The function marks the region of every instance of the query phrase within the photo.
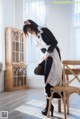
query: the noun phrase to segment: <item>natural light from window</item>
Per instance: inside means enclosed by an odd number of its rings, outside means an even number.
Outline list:
[[[1,42],[2,38],[2,24],[3,20],[2,17],[3,19],[2,14],[2,1],[0,1],[0,62],[2,59],[1,60],[2,54],[2,44],[1,46],[2,42],[2,40]]]
[[[79,59],[80,59],[80,52],[79,54],[80,46],[80,0],[75,0],[77,4],[75,4],[75,12],[74,17],[75,15],[74,24],[74,29],[75,33],[76,47],[76,56],[77,54],[76,58]]]
[[[45,24],[45,0],[30,0],[32,1],[28,0],[25,0],[24,3],[24,20],[31,19],[36,22],[39,26],[44,26]],[[32,39],[34,38],[30,36],[29,39],[27,37],[27,62],[35,62],[39,60],[41,58],[42,54],[39,48],[35,46],[35,39]]]
[[[34,117],[32,118],[38,119],[36,118],[43,119],[50,119],[50,116],[49,118],[41,114],[41,110],[43,110],[44,105],[45,107],[45,102],[40,100],[32,99],[33,100],[29,100],[27,103],[20,106],[15,109],[15,110],[20,112],[23,113],[24,113],[29,116],[29,115],[32,116]],[[63,117],[63,115],[59,113],[57,113],[57,108],[58,108],[56,103],[54,103],[55,111],[54,112],[54,116],[55,118],[57,114],[57,118],[58,118],[62,119]],[[78,109],[70,108],[70,113],[72,114],[73,113],[78,116],[80,116],[80,111]],[[62,113],[64,109],[62,105]],[[72,118],[68,118],[70,119],[74,119],[74,117],[70,117]]]

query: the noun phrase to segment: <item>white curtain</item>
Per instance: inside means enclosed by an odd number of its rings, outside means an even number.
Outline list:
[[[24,0],[24,20],[31,19],[36,22],[39,26],[41,26],[45,25],[45,1],[43,0]],[[41,52],[39,48],[35,46],[35,38],[33,38],[30,34],[29,37],[27,39],[27,62],[35,62],[39,60],[41,56]]]
[[[76,54],[76,59],[80,60],[80,0],[75,0],[76,3],[74,9],[75,9],[74,12],[74,34],[75,36],[74,37],[76,42],[75,46],[76,44],[76,50],[75,48]]]
[[[0,1],[0,60],[1,62],[1,57],[2,55],[1,51],[2,49],[1,44],[2,34],[1,36],[2,32],[2,28],[1,30],[2,26],[2,1]]]
[[[5,68],[5,40],[4,35],[5,37],[4,30],[4,15],[3,2],[4,1],[0,0],[0,62],[2,63],[3,67],[4,70]]]

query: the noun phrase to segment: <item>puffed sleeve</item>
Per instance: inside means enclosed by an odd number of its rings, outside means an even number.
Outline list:
[[[41,35],[44,42],[48,45],[50,45],[49,49],[48,47],[48,52],[52,52],[53,50],[56,46],[58,42],[52,32],[47,28],[43,28],[41,29],[43,32]]]

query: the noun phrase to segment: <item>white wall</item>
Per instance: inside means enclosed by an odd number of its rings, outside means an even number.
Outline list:
[[[1,71],[0,74],[0,92],[4,91],[4,71]]]
[[[14,26],[15,25],[15,21],[14,6],[14,2],[16,1],[12,0],[0,0],[0,63],[1,61],[3,65],[2,72],[0,72],[0,91],[3,91],[4,89],[4,77],[5,63],[5,28],[7,27]]]
[[[62,58],[63,59],[67,59],[71,58],[71,52],[70,54],[71,44],[70,42],[71,40],[72,24],[72,12],[73,8],[72,4],[54,4],[53,0],[47,0],[46,3],[47,7],[46,8],[47,12],[47,16],[46,20],[47,24],[46,22],[47,25],[51,30],[55,36],[59,43],[60,44],[58,44],[61,50]]]
[[[28,86],[31,88],[40,88],[44,87],[44,76],[35,75],[34,72],[35,66],[36,68],[36,63],[31,63],[29,64],[28,65],[28,70],[27,68],[28,74],[27,72],[28,78]]]
[[[15,0],[15,26],[18,28],[22,29],[23,27],[23,0]]]
[[[0,52],[1,50],[0,55],[0,60],[3,64],[3,69],[5,69],[5,29],[6,27],[10,27],[15,25],[15,21],[14,8],[14,0],[0,0],[0,6],[1,4],[0,11],[0,36],[1,40],[0,38],[1,42],[0,43],[2,47],[1,46],[2,50],[1,48]]]

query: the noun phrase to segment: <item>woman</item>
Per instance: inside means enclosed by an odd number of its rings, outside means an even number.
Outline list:
[[[37,42],[43,46],[41,49],[42,52],[45,53],[46,53],[46,59],[43,60],[38,66],[35,70],[35,72],[34,70],[35,74],[44,75],[45,88],[46,98],[46,106],[44,110],[42,112],[43,115],[47,115],[48,109],[49,99],[51,94],[50,92],[50,88],[60,84],[60,83],[62,79],[62,74],[61,59],[60,51],[57,45],[58,43],[58,42],[52,33],[49,29],[44,27],[40,28],[35,22],[31,20],[28,20],[24,22],[23,30],[25,35],[29,33],[28,32],[32,34],[32,35],[36,35],[38,37]],[[53,113],[54,107],[55,106],[51,105],[51,116],[53,116]]]

